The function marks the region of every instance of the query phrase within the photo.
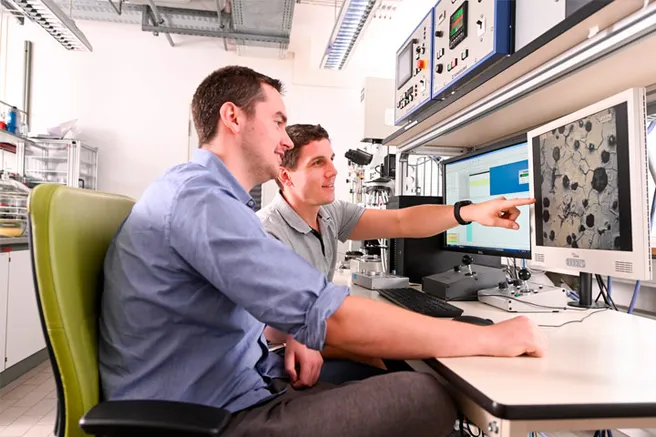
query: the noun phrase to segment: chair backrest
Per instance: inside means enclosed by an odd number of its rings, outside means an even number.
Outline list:
[[[108,247],[118,229],[133,207],[134,201],[127,197],[51,184],[43,184],[34,188],[29,197],[30,248],[32,256],[35,285],[43,329],[57,384],[59,407],[63,409],[58,416],[58,436],[74,437],[84,435],[78,424],[81,417],[91,408],[99,402],[99,385],[97,343],[97,323],[103,264]]]

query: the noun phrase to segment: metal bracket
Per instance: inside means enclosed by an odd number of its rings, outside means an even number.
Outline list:
[[[110,5],[119,16],[122,14],[122,8],[124,1],[125,0],[119,0],[118,5],[118,7],[116,6],[112,0],[107,0]]]
[[[154,17],[153,24],[154,22],[154,27],[158,28],[162,27],[165,23],[164,19],[160,15],[156,6],[153,0],[148,0],[150,6],[150,10],[152,11]],[[174,43],[170,34],[170,33],[164,30],[161,30],[166,36],[169,43],[171,47],[175,47]]]

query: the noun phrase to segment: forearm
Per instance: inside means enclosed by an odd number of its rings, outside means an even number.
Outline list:
[[[399,214],[399,225],[400,233],[399,237],[422,238],[432,236],[443,232],[458,225],[454,215],[454,210],[453,206],[447,205],[420,205],[413,207],[405,208],[398,210]],[[461,215],[465,220],[469,220],[468,214],[470,209],[466,206],[461,209]]]
[[[492,337],[489,333],[489,327],[485,327],[424,316],[386,303],[350,295],[328,321],[326,344],[358,355],[395,359],[422,359],[426,358],[479,355],[487,355],[493,350]]]

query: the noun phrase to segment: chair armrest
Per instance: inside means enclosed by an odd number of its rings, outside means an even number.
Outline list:
[[[161,400],[129,400],[127,401],[111,401],[103,402],[93,407],[80,421],[80,427],[88,434],[99,436],[145,436],[152,435],[163,436],[174,435],[178,437],[197,436],[218,436],[227,424],[231,416],[228,411],[221,409],[203,405]]]

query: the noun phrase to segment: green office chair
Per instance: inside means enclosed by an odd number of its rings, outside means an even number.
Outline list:
[[[97,351],[97,323],[100,293],[102,289],[102,271],[105,255],[111,240],[133,207],[134,201],[126,197],[52,184],[43,184],[34,188],[30,195],[28,224],[30,247],[39,312],[56,383],[58,402],[55,435],[59,437],[78,437],[87,434],[112,437],[149,436],[218,436],[231,416],[227,411],[207,406],[167,401],[141,400],[100,402],[100,388]]]

